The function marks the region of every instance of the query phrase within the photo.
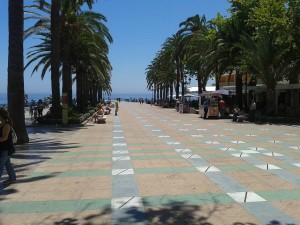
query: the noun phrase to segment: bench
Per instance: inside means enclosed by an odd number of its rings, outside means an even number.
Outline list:
[[[98,116],[97,118],[97,122],[98,124],[102,124],[106,123],[106,116]]]

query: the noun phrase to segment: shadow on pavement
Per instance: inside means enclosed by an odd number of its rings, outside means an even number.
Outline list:
[[[105,209],[98,213],[96,213],[94,212],[87,215],[82,218],[73,218],[67,217],[69,218],[63,218],[63,219],[59,221],[53,222],[54,225],[108,225],[107,218],[104,218],[110,215],[111,213],[110,207],[106,207]],[[101,222],[102,221],[104,222]]]
[[[76,131],[84,129],[88,129],[87,127],[81,126],[71,126],[67,127],[55,126],[47,125],[49,126],[44,125],[46,126],[31,126],[26,128],[29,135],[32,134],[39,134],[56,133],[62,133],[68,131]]]
[[[48,175],[39,176],[37,177],[21,178],[25,176],[19,176],[17,182],[18,183],[27,183],[41,180],[48,179],[54,177],[60,173],[52,173]],[[11,185],[1,185],[0,188],[0,202],[6,199],[5,197],[11,194],[17,193],[18,191],[17,189],[11,188],[10,189]],[[1,214],[1,210],[0,212]]]
[[[146,207],[142,209],[140,208],[133,207],[126,209],[122,209],[119,215],[117,211],[117,216],[109,223],[105,220],[105,216],[111,215],[111,210],[110,207],[105,208],[104,210],[98,213],[90,212],[92,213],[82,218],[78,218],[74,216],[73,218],[68,217],[64,218],[59,221],[54,221],[53,224],[58,225],[105,225],[109,224],[116,225],[129,224],[162,225],[220,225],[215,223],[209,222],[210,218],[215,217],[222,219],[218,214],[219,211],[221,211],[227,206],[214,204],[203,206],[192,205],[190,206],[186,205],[186,202],[174,201],[168,202],[166,206],[154,207],[147,207],[147,201],[144,200],[144,204]],[[297,225],[295,224],[290,224],[282,223],[274,219],[265,225]],[[236,222],[227,225],[257,225],[256,223],[246,222]],[[88,210],[88,205],[87,208],[82,210]],[[112,216],[115,216],[113,211]]]

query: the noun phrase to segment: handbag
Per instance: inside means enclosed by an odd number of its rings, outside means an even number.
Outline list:
[[[12,140],[13,144],[16,144],[17,142],[17,136],[13,128],[12,129]]]

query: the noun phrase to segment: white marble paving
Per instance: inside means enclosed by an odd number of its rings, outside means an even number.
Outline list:
[[[267,150],[267,149],[260,147],[248,147],[249,149],[259,151],[263,151]]]
[[[243,144],[247,142],[242,141],[230,141],[231,143],[238,144]]]
[[[279,156],[285,156],[279,153],[271,152],[267,152],[269,153],[261,153],[268,156],[274,156],[272,157]]]
[[[202,158],[198,155],[190,154],[181,154],[182,157],[186,159],[195,158]]]
[[[112,157],[112,161],[123,161],[130,160],[130,157],[128,156],[115,156],[117,157]]]
[[[180,153],[189,152],[193,152],[189,149],[175,149],[176,152]]]
[[[253,150],[241,150],[242,153],[251,154],[256,154],[260,153],[260,152]]]
[[[220,150],[225,151],[236,151],[236,149],[234,148],[220,148]]]
[[[207,141],[204,143],[212,145],[221,144],[219,142],[215,141]]]
[[[237,154],[232,154],[232,156],[237,157],[242,157],[240,158],[246,157],[250,157],[250,155],[246,153],[235,153]]]
[[[261,202],[266,201],[266,200],[254,192],[236,192],[232,193],[227,193],[229,196],[237,202],[239,203],[248,202]]]
[[[129,153],[128,150],[116,150],[111,152],[113,153],[112,154],[116,155],[121,154],[128,154]]]
[[[283,143],[281,141],[273,140],[267,142],[274,143]]]
[[[112,209],[135,208],[142,207],[143,205],[141,197],[122,197],[120,198],[112,198],[111,201],[111,207]]]
[[[113,169],[112,171],[112,175],[127,175],[134,174],[134,170],[132,169]]]
[[[195,168],[201,172],[217,172],[221,171],[217,168],[213,166],[204,166],[200,167],[197,167]]]
[[[127,146],[127,144],[125,143],[117,143],[113,144],[113,146]]]
[[[276,166],[272,164],[266,164],[264,165],[254,165],[257,167],[263,170],[274,170],[281,169],[281,168]]]
[[[167,142],[168,145],[179,145],[181,143],[177,142]]]

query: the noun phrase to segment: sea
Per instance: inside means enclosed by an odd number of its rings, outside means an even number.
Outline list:
[[[111,100],[116,100],[114,99],[119,98],[122,100],[120,101],[125,101],[127,99],[130,101],[134,99],[138,99],[140,98],[147,99],[151,99],[151,93],[113,93],[110,95],[105,95],[103,96],[104,100],[110,99]],[[33,101],[38,102],[39,99],[43,99],[48,97],[52,94],[48,93],[26,93],[28,96],[28,102],[32,102]],[[7,93],[0,93],[0,106],[6,106],[7,104]],[[75,92],[73,95],[73,98],[75,98]]]

